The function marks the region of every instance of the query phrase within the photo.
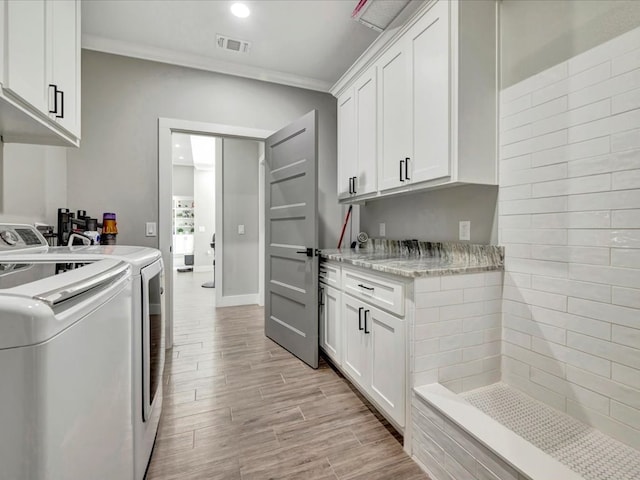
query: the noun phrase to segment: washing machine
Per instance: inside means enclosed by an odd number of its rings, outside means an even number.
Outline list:
[[[23,259],[36,262],[46,259],[60,263],[69,261],[82,262],[94,262],[98,260],[108,259],[124,262],[131,267],[132,289],[131,316],[132,340],[130,347],[132,395],[131,402],[131,421],[133,429],[133,479],[143,480],[151,456],[158,428],[162,407],[162,383],[165,355],[164,278],[164,269],[160,251],[152,248],[134,246],[104,245],[90,245],[59,247],[50,247],[34,227],[27,225],[16,226],[0,225],[0,231],[19,228],[23,233],[28,230],[30,236],[39,236],[38,245],[32,239],[33,244],[29,250],[22,249],[20,255]]]

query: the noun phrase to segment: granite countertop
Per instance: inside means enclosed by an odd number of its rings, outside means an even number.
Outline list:
[[[504,254],[503,247],[492,245],[481,245],[457,243],[425,242],[414,240],[393,240],[371,239],[362,247],[355,249],[342,249],[322,250],[320,256],[325,259],[336,261],[380,272],[412,278],[428,276],[445,275],[491,271],[502,271],[504,264]]]

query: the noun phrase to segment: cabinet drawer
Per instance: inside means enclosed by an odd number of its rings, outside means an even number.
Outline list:
[[[340,289],[341,283],[341,267],[337,265],[325,262],[321,262],[319,268],[319,281],[327,285],[329,285],[335,288]]]
[[[342,287],[343,291],[372,305],[401,316],[404,316],[404,286],[401,282],[396,282],[378,276],[345,269],[342,270]]]

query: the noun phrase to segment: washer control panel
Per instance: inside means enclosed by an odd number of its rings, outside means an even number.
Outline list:
[[[23,250],[41,250],[46,249],[48,245],[46,240],[34,226],[28,225],[4,224],[0,224],[0,252],[4,253],[7,252]]]

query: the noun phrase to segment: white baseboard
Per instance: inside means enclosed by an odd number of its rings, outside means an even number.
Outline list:
[[[216,303],[216,307],[225,307],[247,305],[254,305],[258,304],[259,296],[256,292],[256,294],[252,294],[229,296],[224,296],[219,299]]]

